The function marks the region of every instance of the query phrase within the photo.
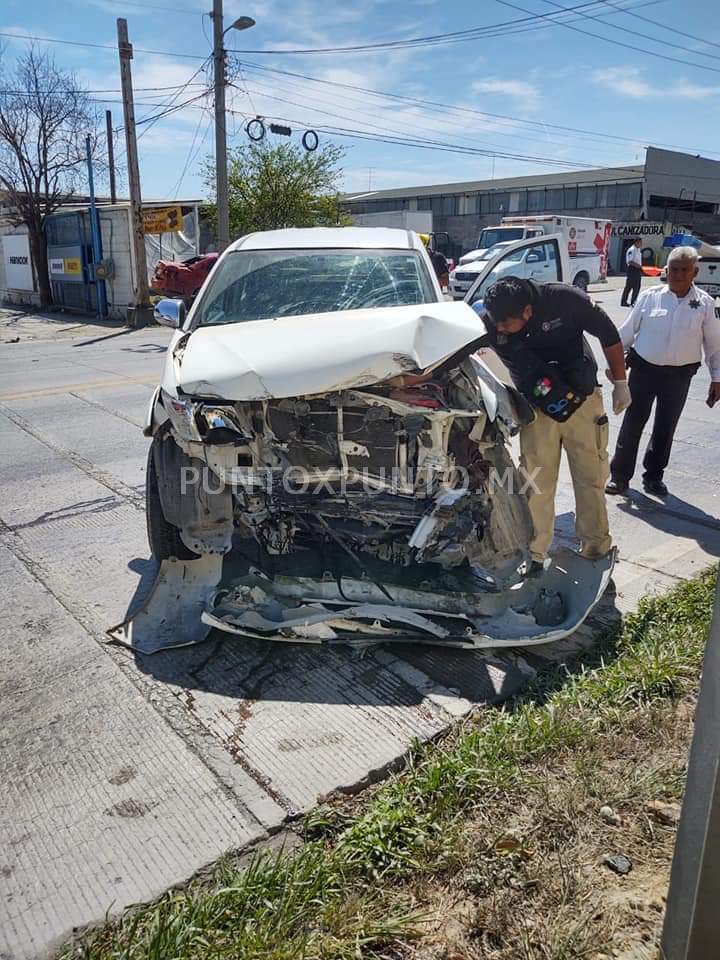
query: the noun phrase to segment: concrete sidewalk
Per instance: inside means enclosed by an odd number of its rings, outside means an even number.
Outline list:
[[[495,656],[422,648],[374,650],[361,660],[341,648],[329,650],[213,637],[200,647],[140,658],[105,642],[104,629],[121,620],[132,597],[146,589],[154,575],[144,531],[144,465],[148,446],[139,429],[170,332],[158,327],[115,336],[91,327],[72,335],[23,336],[17,344],[0,344],[0,443],[6,454],[0,462],[0,568],[4,598],[0,637],[6,667],[0,680],[0,736],[4,771],[0,788],[0,958],[43,957],[76,928],[152,898],[226,852],[266,841],[269,835],[337,788],[354,790],[379,777],[402,758],[414,739],[434,738],[479,703],[498,702],[518,691],[550,660],[562,661],[585,647],[641,595],[665,588],[698,571],[719,557],[720,411],[706,408],[707,373],[696,377],[667,478],[672,493],[665,503],[636,493],[611,503],[611,525],[622,555],[612,591],[579,633],[561,644]],[[574,544],[572,489],[564,471],[558,501],[557,542]],[[620,321],[619,290],[610,283],[592,294]],[[613,443],[619,421],[611,416]]]

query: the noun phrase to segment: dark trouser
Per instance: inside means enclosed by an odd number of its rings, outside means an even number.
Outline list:
[[[629,385],[632,401],[624,416],[614,455],[611,464],[611,475],[614,480],[629,482],[634,474],[641,434],[649,418],[654,401],[656,406],[652,433],[643,462],[645,480],[661,480],[669,460],[674,434],[687,398],[691,380],[699,368],[699,364],[680,366],[654,365],[635,355],[629,377]]]
[[[627,267],[626,283],[622,294],[621,301],[621,306],[627,306],[628,295],[632,294],[630,305],[634,306],[640,291],[642,276],[642,272],[639,267],[631,266]]]

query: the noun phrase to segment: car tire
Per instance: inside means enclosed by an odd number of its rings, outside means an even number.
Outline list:
[[[585,292],[587,291],[589,280],[589,276],[585,273],[580,272],[573,280],[573,285]]]
[[[154,453],[156,444],[160,442],[175,442],[170,438],[161,440],[157,434],[153,439],[149,450],[146,471],[146,523],[148,543],[153,557],[159,561],[173,557],[182,560],[198,559],[198,555],[189,549],[182,540],[179,529],[167,521],[162,510]]]

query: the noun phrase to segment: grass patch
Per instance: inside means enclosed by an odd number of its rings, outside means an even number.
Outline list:
[[[674,831],[660,827],[642,812],[647,801],[681,796],[691,710],[714,600],[715,570],[662,596],[642,601],[637,613],[627,618],[620,635],[601,644],[596,665],[571,674],[557,672],[502,711],[485,709],[441,743],[417,747],[404,771],[366,797],[323,807],[305,819],[305,843],[293,852],[258,853],[245,868],[225,861],[211,875],[86,935],[63,954],[92,960],[157,960],[201,958],[341,960],[360,957],[395,958],[415,956],[417,943],[446,951],[422,956],[448,956],[449,942],[462,943],[458,956],[558,960],[600,956],[599,947],[613,937],[612,917],[598,906],[596,861],[602,846],[620,842],[638,864],[637,875],[658,876],[654,856],[667,861]],[[599,824],[596,812],[601,803],[622,811],[623,829]]]

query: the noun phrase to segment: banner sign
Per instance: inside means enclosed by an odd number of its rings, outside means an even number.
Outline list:
[[[145,233],[154,234],[160,234],[168,232],[180,232],[183,228],[183,217],[181,207],[169,207],[165,208],[144,208],[142,212],[144,228]]]

